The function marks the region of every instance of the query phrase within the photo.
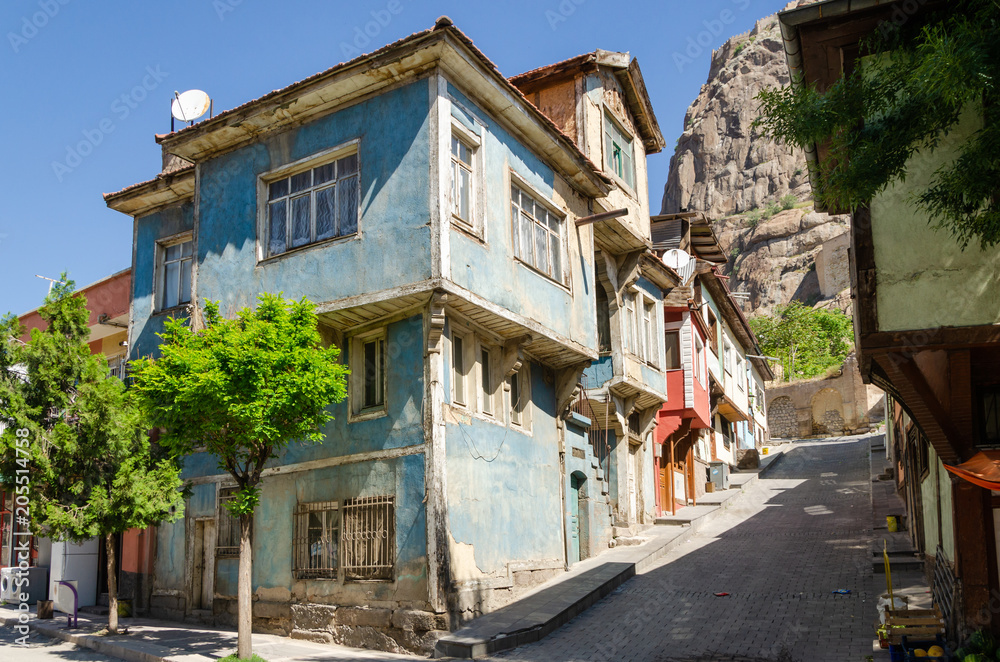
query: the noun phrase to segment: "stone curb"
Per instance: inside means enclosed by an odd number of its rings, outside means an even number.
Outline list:
[[[28,624],[33,631],[53,639],[58,639],[78,646],[92,649],[102,654],[122,659],[128,662],[169,662],[171,658],[156,654],[165,651],[162,647],[142,641],[132,641],[133,647],[125,646],[118,642],[94,635],[69,631],[64,628],[54,625],[55,618],[52,625],[34,618]],[[183,655],[186,662],[210,662],[211,658],[200,655],[187,653]],[[12,627],[19,624],[18,618],[3,618],[4,627]],[[155,650],[141,650],[145,648]]]

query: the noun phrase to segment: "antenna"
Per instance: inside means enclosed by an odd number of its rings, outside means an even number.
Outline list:
[[[174,132],[174,119],[184,122],[187,122],[189,126],[196,120],[213,109],[213,103],[208,94],[201,90],[193,89],[182,93],[174,92],[174,98],[171,103],[171,131]]]
[[[35,276],[41,279],[50,281],[49,288],[48,292],[50,293],[53,286],[57,283],[63,284],[67,284],[66,281],[55,279],[50,278],[36,274]]]
[[[665,252],[662,259],[665,265],[677,272],[680,277],[682,286],[687,284],[694,274],[696,264],[697,260],[683,250],[677,249],[670,249]]]

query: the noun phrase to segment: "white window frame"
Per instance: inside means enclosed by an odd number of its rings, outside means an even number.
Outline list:
[[[646,354],[644,358],[647,363],[654,368],[658,368],[660,364],[658,334],[659,325],[657,311],[657,300],[643,296],[642,323],[645,328],[646,346]]]
[[[449,347],[450,359],[451,405],[472,410],[471,404],[475,402],[475,398],[470,398],[470,382],[476,379],[477,372],[474,368],[476,363],[475,354],[476,344],[472,333],[458,329],[454,323],[450,321],[450,340]]]
[[[746,392],[746,388],[745,383],[748,378],[743,366],[744,364],[742,356],[734,349],[734,353],[736,361],[736,377],[737,385],[740,391]]]
[[[186,232],[157,241],[155,250],[154,287],[155,312],[159,312],[176,309],[189,305],[193,299],[194,255],[194,243],[193,232]],[[184,257],[182,248],[182,257],[176,261],[181,264],[178,287],[178,302],[168,306],[165,300],[166,292],[165,281],[167,264],[166,257],[167,249],[185,243],[191,243],[191,255]],[[182,300],[182,290],[184,262],[188,262],[189,276],[189,288],[187,294],[187,300]]]
[[[623,301],[625,334],[624,335],[624,348],[629,354],[638,355],[638,328],[636,320],[636,292],[627,289],[622,296]]]
[[[531,433],[532,415],[531,386],[530,387],[531,375],[528,361],[523,361],[518,371],[508,379],[506,391],[508,395],[506,405],[510,425],[527,433]],[[517,391],[519,403],[515,401],[515,387]],[[513,385],[516,379],[517,385]]]
[[[386,415],[388,399],[387,388],[389,367],[387,341],[387,329],[384,327],[352,337],[349,342],[351,349],[350,363],[351,369],[349,394],[351,421],[369,419]],[[368,404],[365,399],[365,388],[368,381],[365,366],[365,346],[372,342],[376,342],[376,364],[375,385],[381,389],[381,401],[374,404]]]
[[[623,124],[611,110],[605,107],[604,112],[603,140],[605,153],[604,158],[605,170],[616,180],[621,183],[631,192],[635,192],[637,175],[636,169],[635,146],[635,136],[625,129]],[[613,159],[614,155],[612,147],[617,136],[627,145],[619,145],[620,152],[624,155],[627,151],[628,161],[627,165],[623,160],[622,167],[622,174],[618,173]]]
[[[733,374],[732,363],[732,357],[733,349],[731,344],[724,336],[723,341],[723,365],[725,372],[731,375]]]
[[[484,206],[484,193],[485,189],[482,144],[480,136],[453,116],[451,128],[451,140],[449,140],[449,165],[448,206],[453,225],[460,230],[471,233],[480,239],[485,240]],[[455,171],[459,166],[455,156],[451,151],[452,140],[458,140],[470,150],[471,162],[466,169],[469,171],[469,219],[464,219],[456,212],[454,195]]]
[[[499,386],[500,382],[497,378],[497,372],[499,368],[499,352],[496,348],[480,341],[478,345],[477,361],[478,375],[477,383],[478,409],[483,416],[493,419],[503,420],[503,401],[499,394]]]
[[[568,259],[566,213],[558,209],[535,189],[515,173],[511,172],[510,183],[508,190],[509,216],[508,223],[511,233],[511,249],[515,260],[531,270],[564,287],[568,287],[568,275],[570,266]],[[551,240],[554,234],[549,222],[550,216],[558,228],[559,268],[543,270],[534,262],[536,228],[542,228],[546,233],[546,247],[547,261],[551,262],[547,254],[551,251]],[[527,216],[531,225],[532,256],[529,260],[521,248],[524,238],[521,226],[521,214]],[[521,196],[527,196],[533,203],[532,215],[528,215],[521,201],[514,203],[514,189],[518,189]],[[539,220],[537,211],[539,207],[546,213],[546,218]]]
[[[360,139],[355,139],[259,175],[258,183],[258,261],[271,260],[303,250],[336,242],[348,241],[358,238],[362,235],[361,211],[363,206],[361,183],[363,169],[360,157]],[[285,250],[271,254],[270,249],[270,205],[269,190],[270,184],[337,161],[353,155],[357,157],[357,170],[346,178],[355,177],[357,192],[356,214],[354,232],[327,237],[319,240],[315,239],[316,205],[315,192],[326,189],[341,181],[339,177],[317,186],[311,186],[305,190],[309,191],[311,240],[303,245],[293,247],[289,246],[291,233],[291,212],[290,205],[286,205],[286,235]],[[292,197],[289,193],[284,199],[290,202]]]
[[[705,354],[705,344],[697,333],[694,333],[695,341],[694,372],[694,376],[697,382],[703,386],[705,386],[704,374],[704,367],[703,363]]]

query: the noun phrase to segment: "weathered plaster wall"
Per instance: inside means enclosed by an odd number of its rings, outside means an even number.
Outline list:
[[[942,138],[934,153],[920,152],[908,161],[906,181],[892,185],[875,197],[871,205],[872,233],[875,254],[878,331],[995,324],[1000,318],[1000,289],[994,286],[1000,279],[1000,247],[983,250],[974,241],[964,251],[946,230],[937,230],[928,223],[927,216],[916,208],[912,196],[914,191],[927,187],[937,169],[955,158],[958,148],[980,125],[977,114],[970,110],[965,113],[958,128]]]
[[[461,105],[452,104],[452,117],[481,138],[485,176],[486,227],[483,241],[453,227],[450,231],[451,276],[455,283],[515,313],[537,321],[561,335],[596,351],[596,319],[592,241],[589,227],[577,228],[572,219],[588,214],[585,200],[570,189],[563,179],[456,88],[449,84],[448,91]],[[510,170],[523,178],[551,204],[569,214],[565,223],[564,267],[572,276],[568,284],[557,283],[514,258],[510,209]]]
[[[487,611],[499,605],[506,596],[492,596],[487,588],[503,588],[512,564],[518,564],[524,568],[562,568],[565,556],[561,531],[563,526],[562,481],[559,459],[558,433],[554,413],[554,393],[542,367],[534,363],[531,367],[531,434],[491,422],[449,405],[445,406],[448,474],[448,506],[451,535],[452,573],[455,580],[462,583],[485,581],[487,585],[460,596],[462,610]]]
[[[260,292],[282,292],[289,298],[307,297],[317,303],[360,294],[371,293],[430,278],[429,180],[430,158],[428,117],[429,107],[428,80],[420,80],[348,107],[307,124],[265,138],[259,142],[205,162],[200,167],[200,203],[197,252],[198,270],[197,281],[198,297],[222,301],[223,315],[254,304]],[[360,200],[359,234],[355,237],[314,245],[258,262],[257,186],[260,175],[352,140],[359,140]]]
[[[135,219],[135,261],[132,274],[132,297],[133,315],[129,353],[131,359],[158,354],[159,338],[156,334],[163,332],[163,324],[169,315],[163,314],[154,314],[154,280],[156,276],[156,242],[182,233],[192,231],[194,226],[194,207],[190,201]]]
[[[846,232],[830,240],[823,242],[821,250],[816,254],[815,265],[821,294],[825,298],[836,296],[840,292],[850,287],[850,265],[849,260],[850,232]]]

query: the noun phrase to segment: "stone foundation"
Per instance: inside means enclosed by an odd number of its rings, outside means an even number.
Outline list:
[[[293,627],[290,632],[291,638],[400,653],[431,654],[438,639],[448,633],[448,620],[447,616],[419,610],[403,609],[348,607],[314,604],[287,605]]]

